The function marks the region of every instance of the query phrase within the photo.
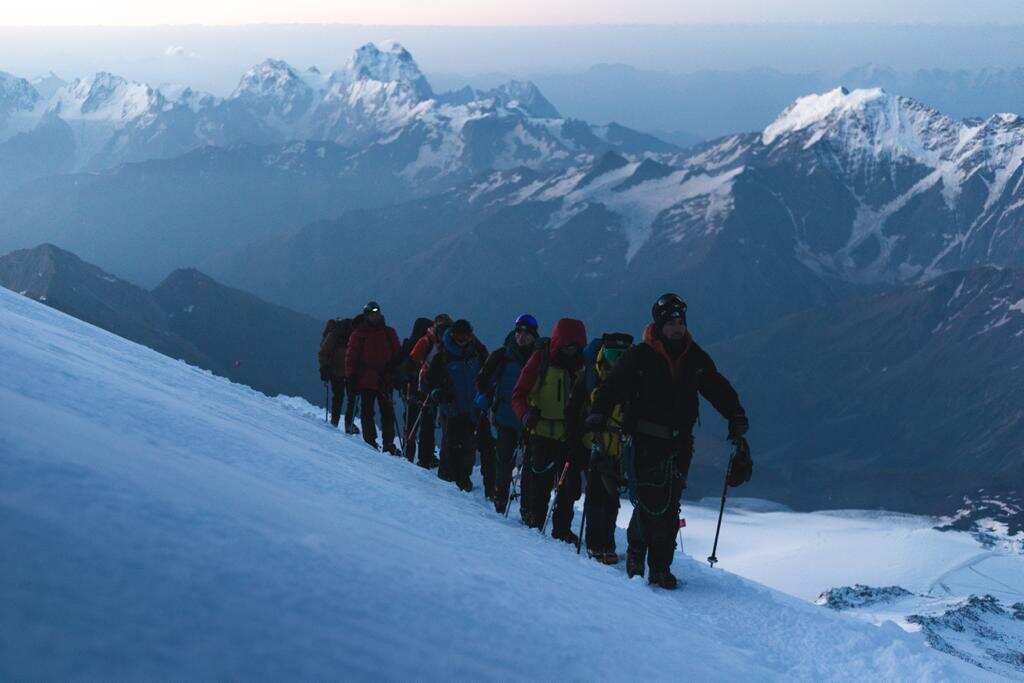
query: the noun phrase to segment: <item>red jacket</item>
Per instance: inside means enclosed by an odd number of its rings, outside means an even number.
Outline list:
[[[396,331],[382,322],[375,326],[364,320],[351,334],[348,345],[345,359],[346,377],[355,379],[356,389],[382,391],[387,377],[394,369],[401,356],[401,348]]]
[[[587,343],[586,331],[583,322],[569,318],[563,318],[556,323],[553,329],[548,349],[549,357],[549,363],[555,364],[559,362],[559,350],[565,346],[575,344],[581,352],[577,357],[575,366],[567,369],[575,373],[582,363],[582,351]],[[522,420],[529,408],[527,399],[539,377],[542,349],[533,353],[522,370],[512,394],[511,405],[518,418]]]

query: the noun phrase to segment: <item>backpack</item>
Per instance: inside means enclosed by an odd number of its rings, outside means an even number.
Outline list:
[[[606,348],[626,350],[633,346],[634,337],[627,333],[604,333],[602,337],[590,343],[593,347],[593,356],[586,364],[584,370],[584,389],[589,396],[597,387],[599,378],[596,367],[596,360],[601,351]]]
[[[322,332],[321,343],[323,343],[330,334],[337,332],[334,347],[329,351],[333,352],[339,346],[347,346],[348,339],[351,334],[352,328],[352,320],[347,318],[328,319]]]

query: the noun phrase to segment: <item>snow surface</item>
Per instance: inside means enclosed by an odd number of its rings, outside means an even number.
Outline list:
[[[921,636],[888,624],[881,628],[832,612],[695,561],[676,562],[686,590],[668,594],[575,555],[566,547],[492,513],[478,491],[463,495],[425,471],[370,450],[322,424],[319,410],[299,400],[264,396],[97,329],[7,290],[0,290],[0,547],[0,678],[428,678],[575,679],[936,680],[978,678],[978,670],[926,647]]]

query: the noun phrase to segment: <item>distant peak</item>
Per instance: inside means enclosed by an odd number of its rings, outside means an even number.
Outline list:
[[[419,99],[429,99],[433,94],[429,85],[409,51],[395,41],[387,40],[379,43],[367,43],[357,49],[350,59],[346,67],[349,76],[353,81],[368,80],[388,83],[395,82],[411,88]]]
[[[560,113],[532,81],[523,81],[514,79],[480,95],[493,98],[504,106],[519,109],[530,116],[538,118],[561,118]]]

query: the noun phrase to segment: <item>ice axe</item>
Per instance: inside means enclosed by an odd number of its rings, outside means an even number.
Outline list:
[[[749,464],[749,447],[744,439],[740,438],[734,442],[736,447],[730,458],[725,477],[721,499],[720,507],[712,553],[707,559],[712,569],[718,561],[717,554],[717,546],[720,533],[727,493],[730,485],[736,486],[750,480],[750,471],[749,467],[745,472],[736,474],[738,481],[734,481],[733,469],[739,459],[744,456]]]

